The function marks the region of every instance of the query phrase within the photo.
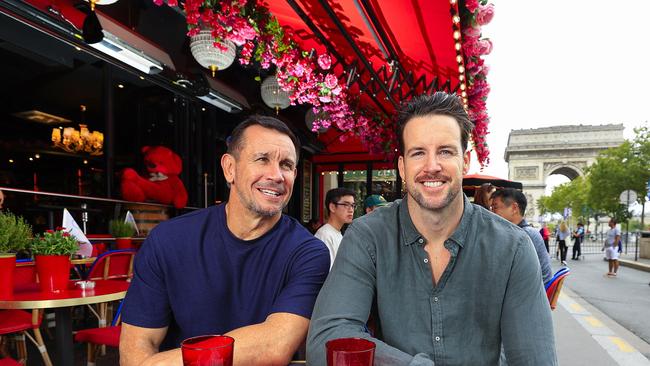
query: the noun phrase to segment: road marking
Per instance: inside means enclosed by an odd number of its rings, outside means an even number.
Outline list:
[[[618,346],[619,349],[623,352],[630,353],[636,351],[636,349],[634,348],[622,339],[618,337],[610,336],[609,338],[614,344]]]
[[[592,316],[588,316],[584,319],[593,327],[604,327],[603,323],[601,322],[596,318]]]
[[[650,361],[631,345],[617,335],[610,329],[583,307],[575,301],[568,295],[561,293],[558,302],[591,336],[612,358],[618,365],[631,366],[650,366]]]

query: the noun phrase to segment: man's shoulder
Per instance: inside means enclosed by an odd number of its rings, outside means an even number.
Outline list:
[[[402,199],[398,199],[384,206],[376,207],[373,211],[362,216],[354,220],[353,223],[356,227],[361,228],[373,229],[388,226],[392,223],[396,223],[396,218],[400,207],[404,201]]]
[[[214,228],[215,224],[223,219],[223,207],[219,205],[193,211],[167,220],[160,223],[151,231],[150,235],[160,237],[179,234],[186,235],[193,232],[200,232],[200,227],[208,225]]]

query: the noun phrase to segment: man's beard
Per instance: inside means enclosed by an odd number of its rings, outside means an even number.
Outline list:
[[[237,190],[238,195],[240,200],[247,209],[261,216],[266,217],[272,217],[282,212],[283,208],[288,204],[288,200],[282,204],[280,208],[273,208],[265,209],[258,204],[252,197],[246,197],[241,191]]]
[[[423,208],[428,210],[435,211],[440,211],[444,209],[450,205],[458,195],[461,189],[453,189],[456,187],[451,186],[446,196],[440,203],[436,204],[427,200],[424,196],[419,190],[415,189],[409,189],[407,184],[407,189],[409,194],[418,205]]]

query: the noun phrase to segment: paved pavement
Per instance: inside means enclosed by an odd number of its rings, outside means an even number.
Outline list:
[[[587,255],[580,261],[568,261],[572,273],[566,280],[558,306],[553,313],[553,318],[556,335],[556,348],[560,365],[578,365],[599,366],[620,365],[631,366],[650,365],[650,277],[650,273],[629,267],[620,267],[618,276],[614,278],[606,277],[607,265],[600,254]],[[562,266],[558,261],[552,260],[554,271]],[[650,270],[650,261],[645,260],[646,266]]]

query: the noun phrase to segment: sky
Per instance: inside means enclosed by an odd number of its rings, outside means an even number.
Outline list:
[[[650,23],[646,20],[650,10],[650,0],[615,1],[593,0],[551,0],[541,1],[519,0],[491,0],[495,7],[495,16],[491,23],[483,28],[483,36],[491,39],[494,46],[492,53],[485,58],[490,68],[488,78],[491,88],[487,103],[488,111],[491,118],[487,141],[490,147],[490,163],[481,173],[508,178],[508,169],[503,157],[509,133],[513,128],[520,129],[579,124],[591,125],[624,123],[625,129],[624,136],[629,139],[634,135],[633,128],[647,123],[650,118],[650,93],[646,90],[650,82],[650,72],[646,70],[650,56]],[[568,181],[567,177],[550,176],[546,183],[551,186]],[[480,167],[474,158],[469,173],[480,173]]]

